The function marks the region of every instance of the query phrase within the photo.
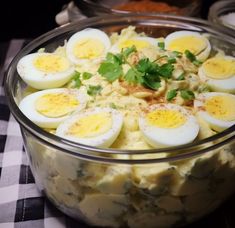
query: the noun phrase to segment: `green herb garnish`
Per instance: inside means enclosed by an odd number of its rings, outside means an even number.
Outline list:
[[[183,72],[184,73],[180,74],[176,80],[180,81],[181,80],[185,80],[185,73]]]
[[[158,72],[162,77],[166,78],[170,78],[172,75],[172,73],[174,69],[174,65],[170,64],[171,63],[168,63],[164,64],[160,66],[159,65]]]
[[[92,74],[88,72],[84,72],[82,75],[82,78],[85,80],[90,79],[93,75]]]
[[[123,70],[121,66],[121,65],[109,62],[103,62],[100,66],[98,70],[98,73],[102,75],[101,76],[105,77],[108,80],[106,81],[112,82],[116,80],[122,76],[123,74]]]
[[[113,53],[107,53],[106,58],[107,59],[103,62],[113,63],[114,64],[121,65],[123,61],[122,58],[123,58],[121,54],[114,55]]]
[[[122,50],[121,54],[122,54],[124,58],[128,58],[128,56],[132,53],[137,52],[137,50],[135,46],[133,44],[133,46],[129,48],[129,47]]]
[[[209,86],[205,84],[203,84],[199,86],[198,91],[200,93],[206,92],[210,92],[211,90]]]
[[[168,90],[166,98],[169,102],[170,101],[174,98],[175,98],[177,94],[177,90],[175,89],[173,89],[169,91]]]
[[[188,50],[185,50],[185,56],[192,62],[196,60],[196,59],[195,55]]]
[[[117,106],[113,103],[111,103],[109,104],[110,108],[117,109]]]
[[[158,47],[162,50],[166,49],[165,48],[165,43],[163,42],[158,42]]]
[[[143,85],[145,85],[145,86],[150,88],[154,90],[158,90],[161,86],[161,81],[159,77],[152,77],[149,75],[145,75],[143,78]]]
[[[188,90],[181,90],[180,93],[181,97],[185,100],[193,100],[195,97],[194,93],[192,92],[194,91]]]
[[[196,66],[200,66],[202,63],[202,61],[196,60],[192,62],[194,63],[193,64]]]
[[[161,78],[167,79],[171,78],[174,67],[173,63],[177,62],[175,58],[169,58],[167,63],[160,65],[155,62],[159,59],[151,62],[148,58],[144,58],[140,60],[137,64],[133,64],[128,61],[129,55],[137,51],[135,46],[130,47],[132,48],[127,48],[122,50],[120,54],[116,54],[108,53],[104,62],[100,66],[98,70],[99,74],[103,77],[105,77],[107,81],[112,82],[120,78],[132,84],[139,84],[143,85],[148,88],[156,90],[161,86]],[[129,69],[124,75],[123,69],[123,64],[129,65]],[[161,58],[164,58],[168,56],[162,56]]]
[[[168,63],[171,64],[176,63],[176,58],[172,57],[169,57],[168,59]]]
[[[173,51],[172,54],[174,57],[181,58],[182,57],[182,53],[177,51]]]
[[[161,87],[161,81],[159,72],[159,68],[158,64],[155,63],[150,61],[148,58],[144,58],[146,59],[141,59],[136,66],[136,69],[139,73],[139,78],[138,82],[139,82],[145,86],[154,90],[156,90]]]
[[[196,59],[196,56],[188,50],[185,50],[185,55],[194,65],[198,66],[202,64],[202,62]]]
[[[142,74],[133,68],[130,68],[124,76],[124,79],[128,82],[132,84],[139,84],[137,83],[141,84],[143,82],[142,75]]]
[[[136,66],[135,66],[138,71],[142,73],[148,73],[152,74],[153,73],[157,73],[157,67],[158,65],[156,63],[152,62],[147,58],[143,58],[145,59],[141,59]]]
[[[96,86],[89,85],[87,90],[87,94],[91,96],[96,96],[98,93],[99,95],[102,89],[102,87],[100,85]]]
[[[75,87],[78,88],[80,88],[81,84],[81,80],[80,79],[81,73],[77,71],[74,72],[76,73],[74,73],[72,78],[75,83]]]
[[[111,53],[108,53],[104,62],[102,63],[101,64],[98,70],[98,73],[102,76],[106,78],[109,82],[112,82],[120,78],[123,74],[123,70],[122,65],[123,63],[127,63],[127,59],[130,54],[137,51],[135,46],[133,46],[130,48],[123,49],[121,53],[115,55]]]

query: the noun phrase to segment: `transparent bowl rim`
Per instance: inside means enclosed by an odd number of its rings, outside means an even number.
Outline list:
[[[85,27],[88,25],[96,25],[100,20],[100,23],[105,22],[106,19],[115,21],[128,20],[145,17],[160,21],[164,21],[168,23],[177,20],[182,23],[188,24],[193,23],[199,24],[198,28],[206,30],[222,36],[227,40],[235,44],[235,39],[227,35],[221,33],[221,31],[214,29],[212,24],[204,20],[195,18],[162,14],[145,13],[141,14],[132,13],[127,15],[111,15],[99,16],[73,22],[50,31],[40,36],[32,41],[27,45],[14,57],[7,70],[4,79],[5,83],[4,87],[8,105],[12,114],[20,125],[22,131],[24,129],[31,133],[36,139],[51,147],[59,150],[67,154],[87,160],[91,160],[100,162],[111,163],[136,164],[157,163],[173,161],[189,158],[208,152],[228,143],[235,139],[235,125],[223,131],[205,139],[193,142],[185,145],[167,148],[142,150],[124,150],[105,148],[99,148],[74,142],[61,138],[42,129],[29,120],[20,110],[14,99],[13,89],[11,87],[11,80],[17,81],[17,77],[13,77],[16,71],[17,62],[25,55],[44,44],[51,39],[64,33],[76,28]],[[189,151],[189,152],[172,155],[172,157],[136,159],[120,159],[104,156],[108,154],[114,154],[131,155],[135,154],[140,155],[144,154],[167,153],[173,153],[180,150],[181,151]],[[219,141],[212,145],[210,143],[216,141]],[[193,148],[199,147],[199,149],[194,150]],[[225,136],[227,138],[221,141]]]

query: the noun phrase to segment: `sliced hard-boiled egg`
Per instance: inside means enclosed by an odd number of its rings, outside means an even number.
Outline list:
[[[57,89],[50,89],[37,92],[29,95],[22,99],[19,105],[20,110],[24,113],[24,115],[37,125],[43,128],[55,128],[63,121],[74,112],[85,108],[87,100],[86,94],[82,93],[76,89],[70,89],[61,88]]]
[[[56,54],[50,53],[35,53],[24,56],[17,64],[17,69],[18,73],[23,80],[30,86],[37,89],[45,89],[56,88],[62,86],[70,80],[73,74],[74,70],[69,61],[64,57]]]
[[[212,129],[219,132],[224,130],[230,127],[235,124],[235,95],[230,94],[226,93],[216,92],[212,92],[208,93],[205,93],[199,94],[195,100],[194,101],[194,107],[198,110],[198,114],[209,124]]]
[[[109,147],[115,140],[119,134],[122,127],[123,121],[123,117],[121,113],[113,109],[109,108],[101,108],[97,107],[93,109],[86,110],[77,114],[73,115],[65,121],[58,126],[56,133],[59,136],[67,139],[73,141],[83,144],[92,146],[101,147]]]
[[[183,53],[187,50],[188,50],[195,55],[198,60],[203,61],[208,57],[210,53],[211,47],[210,43],[207,38],[201,35],[200,33],[188,31],[179,31],[169,34],[165,39],[165,48],[168,50],[173,51],[177,51]]]
[[[161,147],[174,146],[186,144],[191,142],[197,137],[199,130],[199,126],[197,122],[195,117],[188,111],[184,108],[178,105],[174,104],[157,104],[149,107],[148,112],[143,113],[139,119],[139,123],[140,129],[144,137],[148,143],[154,147]]]
[[[235,93],[235,58],[230,56],[216,56],[205,61],[199,69],[199,75],[200,79],[208,85],[210,86],[210,87],[213,91],[226,92]]]
[[[66,48],[67,57],[75,64],[84,63],[84,61],[90,61],[94,60],[101,59],[105,56],[111,45],[111,43],[109,37],[102,31],[97,29],[89,28],[84,30],[83,30],[76,33],[72,36],[70,38],[68,41]]]
[[[157,47],[158,43],[158,40],[156,38],[148,37],[134,37],[127,39],[123,39],[119,41],[119,42],[111,47],[110,52],[115,52],[113,53],[119,52],[123,49],[129,48],[133,46],[135,46],[138,51],[139,51],[145,48],[153,47]]]

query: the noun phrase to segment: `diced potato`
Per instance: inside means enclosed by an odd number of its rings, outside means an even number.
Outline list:
[[[80,202],[79,206],[81,211],[91,224],[94,224],[100,226],[106,226],[119,227],[121,222],[118,218],[121,216],[128,210],[129,200],[127,195],[104,194],[100,194],[96,193],[98,194],[89,194],[85,195],[84,199]]]
[[[130,228],[144,228],[142,227],[151,228],[155,228],[170,227],[180,220],[180,216],[175,214],[169,214],[165,215],[155,214],[151,212],[147,212],[143,213],[139,212],[138,214],[132,215],[128,217],[128,224]]]
[[[179,212],[183,210],[183,205],[180,199],[181,198],[169,196],[160,196],[162,197],[158,197],[155,201],[155,204],[159,207],[163,209],[167,212],[171,213],[172,212]]]
[[[103,177],[103,178],[98,181],[96,185],[96,188],[100,191],[104,193],[117,194],[123,194],[127,192],[130,189],[132,185],[131,176],[131,167],[127,167],[115,165],[114,166],[110,166],[106,171],[106,173]]]

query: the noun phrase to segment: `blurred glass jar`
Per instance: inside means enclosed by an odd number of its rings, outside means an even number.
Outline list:
[[[138,12],[142,13],[144,12],[159,13],[174,14],[172,15],[190,16],[195,17],[200,16],[202,1],[200,0],[180,0],[176,1],[172,0],[162,0],[158,1],[152,0],[130,0],[132,1],[124,0],[75,0],[69,4],[66,10],[68,21],[72,21],[79,20],[85,16],[89,17],[98,16],[106,14],[125,14],[131,12]]]
[[[61,12],[57,14],[55,19],[58,25],[63,25],[67,23],[83,19],[87,17],[100,16],[107,14],[125,14],[133,12],[138,13],[161,13],[182,16],[200,17],[202,0],[180,0],[176,1],[172,0],[119,0],[74,0],[65,6]]]
[[[94,16],[106,14],[115,14],[119,13],[124,14],[131,12],[139,12],[164,13],[177,15],[188,16],[198,16],[200,12],[201,6],[201,0],[180,0],[176,1],[172,0],[162,0],[158,1],[152,0],[75,0],[74,2],[81,10],[85,15],[89,16]],[[73,20],[76,18],[70,18]]]
[[[208,20],[217,26],[219,26],[223,28],[227,33],[230,33],[230,35],[235,36],[234,32],[235,30],[235,1],[233,0],[226,0],[224,1],[218,1],[213,4],[210,8],[208,18]]]

